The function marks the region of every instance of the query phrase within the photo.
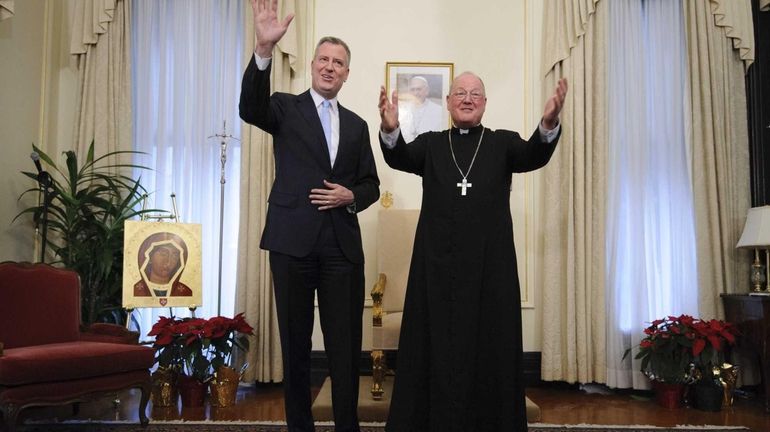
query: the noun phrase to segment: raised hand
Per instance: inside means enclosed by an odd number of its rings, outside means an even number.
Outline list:
[[[386,92],[385,87],[381,86],[378,106],[381,119],[381,130],[386,133],[389,133],[396,129],[399,125],[398,116],[398,95],[396,90],[392,91],[391,101],[389,101]]]
[[[559,114],[563,106],[568,89],[568,83],[566,78],[559,79],[559,81],[554,93],[546,102],[543,115],[543,126],[548,129],[552,129],[557,126],[559,119]]]
[[[255,50],[258,56],[265,58],[271,57],[273,48],[286,32],[290,23],[294,19],[294,14],[290,14],[285,17],[283,21],[279,22],[277,15],[277,0],[251,0],[254,20],[255,33],[257,41]]]

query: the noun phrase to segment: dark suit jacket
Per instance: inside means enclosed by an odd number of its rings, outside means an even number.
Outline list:
[[[363,263],[363,257],[360,230],[356,214],[350,212],[344,207],[321,211],[308,199],[312,188],[324,188],[323,179],[340,184],[351,190],[355,197],[356,211],[362,211],[379,198],[379,182],[372,152],[367,122],[338,103],[340,130],[339,145],[335,163],[332,168],[323,130],[317,111],[309,91],[296,95],[277,92],[270,96],[270,68],[260,72],[252,56],[243,78],[239,109],[243,120],[271,134],[273,138],[275,165],[275,178],[269,198],[267,218],[260,245],[261,248],[301,258],[309,253],[317,240],[325,212],[329,212],[340,247],[348,260],[354,263]]]

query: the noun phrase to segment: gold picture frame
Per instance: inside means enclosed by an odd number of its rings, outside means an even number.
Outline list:
[[[410,142],[418,135],[427,131],[439,131],[447,129],[450,125],[450,118],[447,109],[446,100],[453,78],[454,68],[453,63],[443,62],[418,63],[412,62],[386,62],[386,90],[389,98],[393,90],[397,91],[399,104],[399,121],[402,134],[406,142]]]
[[[201,244],[202,232],[200,224],[136,221],[125,221],[125,228],[122,306],[126,309],[150,307],[179,307],[194,308],[202,306],[202,259]]]

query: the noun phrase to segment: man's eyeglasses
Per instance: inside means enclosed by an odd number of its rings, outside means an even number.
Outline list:
[[[464,90],[457,90],[450,94],[455,99],[459,101],[463,100],[468,96],[470,96],[470,99],[474,101],[479,101],[485,97],[483,93],[479,91],[471,91],[470,93]]]

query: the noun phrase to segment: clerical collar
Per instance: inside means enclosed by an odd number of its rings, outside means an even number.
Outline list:
[[[468,129],[458,128],[454,126],[452,127],[452,131],[453,133],[462,135],[469,134],[475,134],[480,133],[483,129],[483,125],[480,124],[476,126]]]

